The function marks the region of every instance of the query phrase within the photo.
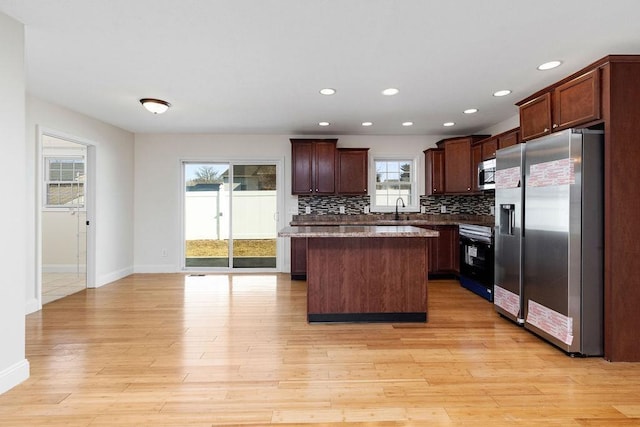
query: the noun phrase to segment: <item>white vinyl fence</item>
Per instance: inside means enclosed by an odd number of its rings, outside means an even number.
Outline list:
[[[185,203],[185,240],[225,240],[229,238],[230,231],[229,215],[229,192],[222,185],[219,191],[200,191],[186,192]],[[271,239],[277,237],[276,209],[276,191],[234,191],[233,196],[233,239]]]

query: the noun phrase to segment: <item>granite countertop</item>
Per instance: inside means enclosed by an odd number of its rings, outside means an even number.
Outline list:
[[[451,215],[419,214],[413,213],[407,214],[400,214],[400,220],[394,220],[395,214],[330,215],[294,215],[290,224],[292,226],[318,226],[341,225],[449,225],[470,224],[490,226],[492,227],[496,224],[493,216],[485,215]]]
[[[286,227],[278,233],[278,237],[377,237],[436,237],[440,234],[436,231],[415,227],[409,225],[393,226],[351,225],[332,225],[330,226],[298,226]]]

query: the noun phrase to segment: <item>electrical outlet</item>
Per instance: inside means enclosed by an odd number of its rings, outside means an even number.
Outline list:
[[[426,212],[426,206],[421,206],[420,208],[420,212],[423,214],[427,213]]]
[[[339,213],[341,214],[345,214],[345,207],[341,205],[340,207],[339,205]]]
[[[166,257],[168,256],[168,252],[166,248],[163,248],[161,251],[161,255],[162,257]]]
[[[447,209],[446,205],[441,205],[440,208],[440,213],[447,213]]]
[[[305,214],[309,214],[311,213],[311,209],[310,206],[306,206],[305,209]]]
[[[492,206],[490,208],[490,215],[495,215],[495,208],[496,207]]]
[[[365,214],[369,214],[370,212],[370,210],[369,205],[365,205],[363,210]]]

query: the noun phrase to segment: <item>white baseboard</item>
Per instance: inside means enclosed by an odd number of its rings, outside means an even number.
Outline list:
[[[105,285],[125,277],[133,274],[133,267],[128,267],[123,269],[106,274],[96,278],[96,282],[94,287],[97,288]]]
[[[136,265],[134,269],[135,273],[176,273],[181,272],[180,267],[173,265],[161,264],[163,265]]]
[[[25,309],[25,314],[30,314],[38,311],[42,309],[42,305],[40,303],[37,298],[32,298],[28,300],[27,301]]]
[[[42,264],[42,273],[74,273],[78,272],[78,264]],[[79,273],[86,273],[86,265],[79,265]]]
[[[0,372],[0,394],[4,393],[29,378],[30,372],[30,367],[27,359],[24,359],[1,371]]]

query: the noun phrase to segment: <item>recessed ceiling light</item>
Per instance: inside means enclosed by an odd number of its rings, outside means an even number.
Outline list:
[[[374,124],[371,122],[362,122],[362,126],[366,127],[371,126]]]
[[[479,111],[477,108],[469,108],[471,109],[467,109],[462,112],[465,114],[473,114]]]
[[[561,65],[562,62],[557,60],[555,60],[553,61],[547,62],[542,64],[537,67],[538,70],[543,70],[541,71],[548,70],[549,70],[557,67]]]
[[[449,127],[453,126],[456,124],[453,122],[446,122],[442,124],[444,125],[442,126]]]
[[[399,90],[395,88],[388,88],[382,91],[383,96],[384,95],[389,96],[395,95],[399,93]]]
[[[321,126],[329,126],[330,124],[329,122],[323,121],[324,122],[319,122],[318,125]]]
[[[403,122],[402,125],[402,126],[409,127],[407,126],[412,126],[414,123],[410,121],[405,121],[407,122]]]
[[[321,95],[332,95],[336,93],[336,90],[332,88],[324,88],[319,91]]]
[[[494,91],[493,96],[498,97],[500,97],[508,95],[511,93],[511,90],[499,90],[495,92]]]

